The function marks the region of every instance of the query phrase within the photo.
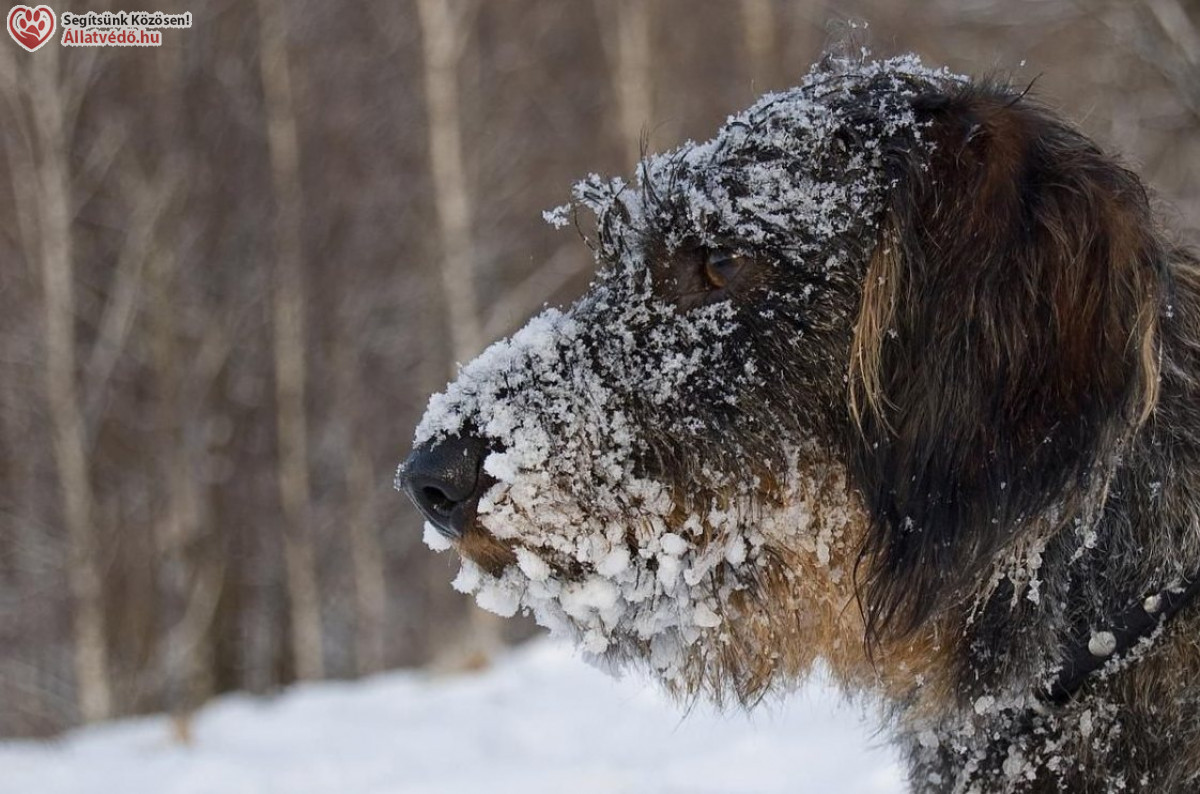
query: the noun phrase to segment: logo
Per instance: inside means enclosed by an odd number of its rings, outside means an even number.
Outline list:
[[[34,52],[50,40],[56,30],[56,18],[53,10],[44,4],[33,8],[23,5],[16,5],[10,11],[7,18],[8,31],[14,40],[27,51]]]

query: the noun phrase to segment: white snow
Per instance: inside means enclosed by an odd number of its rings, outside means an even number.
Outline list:
[[[190,747],[173,743],[171,723],[161,716],[81,729],[54,743],[0,742],[0,794],[505,794],[618,794],[624,791],[639,794],[880,794],[903,791],[903,775],[895,756],[848,705],[829,689],[813,683],[780,705],[761,707],[748,716],[738,710],[721,715],[702,705],[687,712],[635,677],[616,682],[577,659],[566,645],[539,640],[501,660],[490,672],[439,678],[425,673],[393,673],[358,682],[298,685],[276,699],[226,696],[198,712]]]
[[[446,551],[452,548],[452,543],[431,524],[426,522],[423,528],[423,541],[429,548],[437,552]]]

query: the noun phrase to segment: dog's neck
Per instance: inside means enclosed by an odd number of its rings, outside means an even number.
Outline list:
[[[1136,725],[1157,725],[1167,737],[1191,720],[1194,633],[1200,628],[1200,513],[1200,438],[1194,418],[1200,395],[1200,271],[1189,257],[1181,257],[1174,266],[1174,294],[1160,326],[1161,380],[1156,410],[1122,448],[1096,509],[1081,523],[1058,528],[1024,552],[1037,559],[1037,587],[1005,579],[990,589],[985,605],[943,634],[957,647],[947,686],[914,688],[908,698],[894,699],[899,726],[908,737],[914,780],[937,778],[961,791],[987,780],[1012,781],[1049,770],[1059,790],[1089,790],[1098,778],[1109,782],[1111,770],[1061,764],[1061,758],[1130,758],[1149,751]]]
[[[1139,653],[1152,646],[1156,639],[1180,613],[1189,608],[1200,590],[1200,574],[1195,574],[1137,600],[1122,613],[1112,616],[1104,627],[1079,636],[1063,655],[1061,670],[1044,690],[1035,693],[1043,704],[1061,706],[1079,694],[1092,678],[1125,665],[1136,664]]]

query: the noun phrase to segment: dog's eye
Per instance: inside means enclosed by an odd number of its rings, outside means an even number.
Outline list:
[[[713,249],[707,252],[704,261],[703,274],[709,288],[715,290],[724,289],[738,274],[746,264],[746,257],[727,249]]]

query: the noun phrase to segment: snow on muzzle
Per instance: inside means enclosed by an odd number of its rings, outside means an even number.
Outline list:
[[[574,637],[589,653],[650,658],[657,669],[666,673],[681,649],[721,623],[722,602],[737,583],[725,576],[719,586],[711,574],[717,566],[747,558],[747,540],[739,533],[721,533],[720,525],[736,526],[737,499],[728,500],[729,516],[707,508],[694,516],[681,513],[674,489],[643,466],[651,447],[649,427],[657,438],[693,434],[701,422],[679,406],[722,403],[755,368],[745,357],[726,356],[725,343],[738,327],[728,302],[683,312],[657,298],[640,261],[618,262],[600,274],[588,295],[568,311],[546,310],[509,339],[496,343],[464,368],[444,392],[434,396],[416,434],[416,450],[399,471],[398,482],[429,519],[425,541],[437,550],[458,546],[464,562],[454,586],[475,595],[480,605],[505,616],[524,608],[554,632]],[[512,563],[497,571],[471,560],[466,535],[480,531],[512,550]]]
[[[814,69],[798,88],[767,96],[723,126],[714,139],[645,159],[633,184],[592,176],[575,186],[573,202],[546,215],[555,226],[569,225],[571,212],[583,208],[595,214],[600,272],[585,298],[565,312],[549,309],[462,369],[456,381],[432,399],[415,435],[416,453],[400,471],[399,481],[430,520],[425,540],[435,549],[457,548],[464,563],[454,585],[500,615],[528,609],[541,623],[582,643],[585,650],[614,661],[644,659],[668,681],[683,678],[689,648],[701,666],[744,635],[750,648],[775,635],[770,615],[754,608],[761,583],[787,579],[781,631],[794,629],[792,570],[779,561],[810,555],[821,567],[831,562],[830,550],[852,535],[861,511],[848,499],[842,471],[800,426],[775,379],[791,355],[760,330],[776,310],[800,311],[813,299],[810,287],[846,277],[856,249],[845,242],[873,236],[890,182],[885,155],[894,141],[921,138],[912,100],[929,85],[958,79],[906,57],[884,62],[836,59]],[[762,306],[727,299],[685,308],[657,294],[654,276],[689,246],[737,250],[769,266],[779,300]],[[798,336],[782,341],[792,351]]]

